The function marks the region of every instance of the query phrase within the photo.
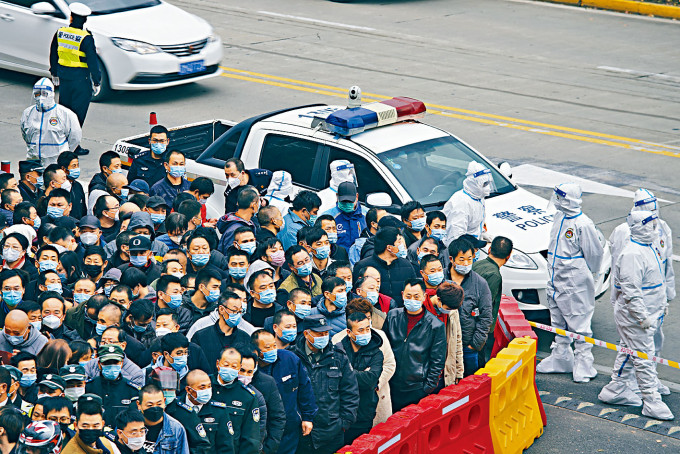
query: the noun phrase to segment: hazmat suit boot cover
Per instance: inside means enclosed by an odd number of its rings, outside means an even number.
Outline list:
[[[574,365],[574,354],[569,344],[559,344],[554,342],[551,346],[551,354],[537,365],[536,371],[540,373],[572,373]]]
[[[605,403],[614,405],[637,406],[642,406],[643,404],[642,400],[628,385],[624,380],[612,380],[601,390],[598,396],[599,400]]]
[[[581,352],[578,351],[578,346],[577,344],[573,368],[573,381],[579,383],[586,383],[597,376],[597,370],[593,367],[594,359],[593,354],[589,350]],[[585,345],[590,346],[590,343]]]
[[[660,395],[665,396],[667,396],[671,394],[669,387],[659,382],[658,388],[657,389]]]
[[[674,416],[666,404],[662,401],[661,396],[658,392],[653,392],[651,393],[642,393],[643,406],[642,413],[645,416],[656,419],[663,420],[673,420]]]

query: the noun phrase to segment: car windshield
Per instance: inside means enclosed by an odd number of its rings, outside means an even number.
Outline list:
[[[378,154],[379,159],[389,168],[409,194],[413,200],[418,200],[425,206],[434,206],[443,205],[450,197],[454,193],[462,188],[468,166],[472,160],[488,166],[476,153],[452,136],[447,136],[415,143]],[[511,182],[500,173],[495,167],[490,167],[491,173],[493,177],[496,189],[490,196],[508,193],[516,189]]]
[[[112,13],[154,6],[161,4],[159,0],[67,0],[67,3],[70,4],[78,2],[87,5],[95,15],[109,14]]]

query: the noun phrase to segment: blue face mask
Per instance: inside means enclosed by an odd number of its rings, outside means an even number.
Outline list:
[[[37,374],[23,374],[20,380],[20,386],[23,388],[27,388],[34,384],[36,382],[37,378]]]
[[[347,304],[347,294],[343,292],[344,293],[336,293],[335,296],[335,301],[333,301],[333,304],[340,309],[343,309]]]
[[[302,277],[306,277],[310,275],[312,272],[312,264],[313,263],[309,262],[296,269],[298,276]]]
[[[431,237],[443,242],[445,240],[446,236],[446,230],[444,229],[432,229],[431,232]]]
[[[308,220],[308,225],[313,226],[316,222],[318,218],[318,215],[311,215],[309,221]]]
[[[314,256],[318,259],[323,260],[329,257],[330,253],[330,246],[323,246],[314,250]]]
[[[345,281],[347,291],[350,292],[352,291],[353,285],[352,281]]]
[[[372,303],[370,304],[374,305],[378,303],[379,296],[379,292],[375,291],[368,291],[367,294],[367,299]]]
[[[39,270],[40,272],[49,271],[56,271],[58,264],[56,261],[46,260],[39,262]]]
[[[181,294],[177,294],[175,295],[170,295],[170,299],[171,300],[166,303],[170,308],[175,309],[179,307],[181,305],[182,301],[182,296]]]
[[[274,349],[263,353],[263,361],[269,364],[270,364],[274,363],[277,359],[277,355],[278,349]]]
[[[404,299],[404,306],[408,312],[415,312],[419,311],[422,307],[422,301]]]
[[[239,245],[240,250],[247,252],[251,256],[255,251],[257,247],[257,243],[255,241],[251,241],[249,242],[243,243]]]
[[[147,265],[148,261],[148,257],[144,255],[140,256],[130,255],[130,264],[137,267],[142,267]]]
[[[101,365],[102,369],[101,371],[104,378],[112,381],[117,379],[121,373],[122,367],[121,365]]]
[[[236,279],[242,279],[246,276],[248,267],[229,267],[229,272],[230,276]]]
[[[236,314],[229,314],[228,318],[224,321],[228,324],[227,325],[233,328],[235,328],[240,323],[242,316],[241,312]]]
[[[282,330],[282,334],[280,338],[283,341],[287,343],[294,341],[297,336],[297,330],[293,328],[294,329],[284,329]]]
[[[8,307],[14,307],[18,305],[22,300],[22,292],[18,290],[2,290],[2,296],[5,303]]]
[[[472,265],[467,266],[456,264],[455,263],[454,269],[455,267],[455,271],[461,275],[467,275],[472,269]]]
[[[147,330],[148,326],[146,326],[132,325],[133,331],[137,332],[138,333],[143,333]]]
[[[41,225],[41,218],[36,216],[35,220],[34,218],[33,221],[33,228],[37,231],[38,231]]]
[[[129,195],[129,188],[121,188],[121,199],[126,200],[128,200],[127,199]]]
[[[47,209],[47,215],[53,218],[58,218],[63,216],[64,214],[64,209],[57,207],[48,206]]]
[[[74,169],[69,169],[69,176],[73,179],[78,179],[81,173],[81,169],[79,167]]]
[[[36,187],[40,188],[41,187],[44,185],[44,177],[41,175],[36,178]]]
[[[270,304],[275,302],[276,298],[276,290],[274,289],[268,289],[259,293],[259,297],[260,303],[265,304]]]
[[[418,261],[419,263],[425,255],[429,255],[425,252],[421,251],[417,253]]]
[[[163,143],[152,143],[150,149],[151,147],[151,151],[157,156],[161,155],[166,151],[167,145]]]
[[[337,232],[334,232],[330,231],[332,232],[327,232],[328,239],[331,244],[336,244],[338,239],[338,235]]]
[[[411,230],[419,232],[423,230],[425,228],[426,222],[426,218],[427,217],[423,216],[422,217],[415,219],[411,221]]]
[[[195,390],[196,392],[196,396],[195,398],[198,403],[202,404],[206,404],[211,401],[212,395],[212,388],[206,388],[208,389],[199,390]]]
[[[440,284],[444,279],[444,275],[443,271],[441,272],[437,272],[427,275],[427,279],[430,284],[431,285],[436,286]]]
[[[183,177],[186,173],[186,167],[184,166],[170,166],[170,169],[169,174],[173,177],[177,178],[179,177]]]
[[[154,225],[158,225],[163,223],[166,219],[166,215],[162,214],[152,213],[150,215],[152,221]]]
[[[325,336],[317,337],[314,338],[313,345],[316,349],[322,350],[328,345],[329,341],[329,337],[330,336],[326,335]]]
[[[16,336],[10,335],[3,331],[4,334],[7,340],[12,346],[16,346],[24,342],[25,339],[24,339],[23,335]]]
[[[230,383],[237,379],[238,375],[238,371],[234,369],[227,367],[220,367],[219,370],[219,376],[222,380],[222,381],[226,383]]]
[[[359,346],[363,346],[367,345],[370,341],[371,337],[371,333],[368,333],[364,334],[360,334],[356,335],[356,339],[354,341],[355,344]]]
[[[403,243],[399,245],[399,248],[397,253],[397,257],[402,258],[406,258],[407,256],[407,251],[405,246]]]
[[[338,206],[339,210],[345,213],[351,213],[355,210],[354,206],[354,202],[338,202]]]
[[[176,371],[180,371],[187,367],[188,357],[188,355],[183,355],[181,356],[172,356],[173,362],[171,365]]]
[[[303,319],[310,315],[311,311],[311,306],[299,304],[296,304],[295,310],[294,312],[297,317],[301,319]]]
[[[124,172],[122,168],[118,168],[116,169],[111,169],[111,172],[114,174],[123,174]]]
[[[89,300],[90,299],[90,295],[83,293],[74,293],[73,296],[75,302],[79,304],[81,304]]]
[[[62,287],[61,283],[53,283],[55,284],[50,284],[46,285],[47,292],[48,291],[52,291],[62,294]]]
[[[215,302],[219,299],[220,295],[220,291],[219,289],[215,289],[209,291],[208,295],[204,295],[207,301],[211,303]]]
[[[95,329],[97,335],[101,336],[106,329],[107,327],[107,325],[102,325],[104,324],[97,323]]]
[[[191,262],[196,266],[205,266],[208,262],[210,258],[210,254],[192,254],[191,258]]]

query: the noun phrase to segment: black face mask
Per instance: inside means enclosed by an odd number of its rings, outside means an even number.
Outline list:
[[[69,427],[69,423],[59,423],[60,427],[61,430],[64,435],[70,431]]]
[[[154,422],[160,420],[163,416],[164,411],[162,407],[152,407],[145,409],[143,412],[144,417],[149,421],[150,421]]]
[[[84,272],[90,277],[93,278],[97,276],[101,273],[102,269],[103,268],[99,265],[88,264],[84,264],[83,267]]]
[[[97,441],[103,434],[103,429],[79,429],[78,434],[79,438],[87,445],[91,445]]]

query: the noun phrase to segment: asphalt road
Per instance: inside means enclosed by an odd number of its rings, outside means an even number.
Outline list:
[[[453,132],[491,158],[516,165],[531,164],[633,191],[639,187],[648,187],[665,200],[660,213],[674,231],[677,254],[680,228],[680,181],[677,177],[680,148],[680,47],[680,29],[677,22],[517,0],[362,0],[344,4],[318,0],[253,0],[237,5],[219,0],[173,0],[175,4],[207,19],[225,41],[224,75],[202,83],[157,91],[118,93],[108,102],[91,106],[84,132],[84,146],[94,152],[80,162],[86,180],[96,171],[96,158],[119,138],[146,131],[149,111],[157,111],[160,123],[171,126],[213,118],[237,120],[278,108],[315,102],[342,103],[347,87],[358,84],[368,94],[413,96],[434,105],[425,121]],[[15,163],[25,155],[18,125],[22,110],[29,105],[34,77],[0,70],[0,156]],[[584,210],[607,235],[625,218],[632,200],[599,194],[584,195]],[[596,337],[613,342],[617,341],[608,294],[597,303],[593,326]],[[666,355],[671,359],[680,359],[674,347],[679,341],[680,308],[674,302],[666,322]],[[613,353],[596,348],[596,361],[605,371],[613,363]],[[680,371],[659,365],[660,377],[680,384]],[[544,188],[529,188],[544,196],[550,192]]]

